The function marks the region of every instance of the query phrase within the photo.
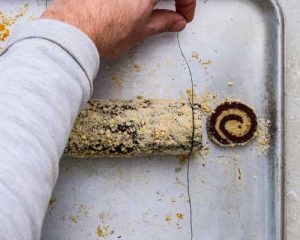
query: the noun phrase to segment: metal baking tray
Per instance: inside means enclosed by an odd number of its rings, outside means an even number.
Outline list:
[[[254,107],[258,116],[271,121],[271,145],[266,155],[259,155],[253,142],[247,146],[230,149],[225,149],[209,143],[209,154],[205,157],[194,157],[190,163],[190,190],[192,206],[193,240],[243,239],[272,240],[283,239],[283,156],[284,48],[284,21],[279,3],[274,0],[199,0],[195,19],[178,37],[192,72],[195,84],[195,92],[200,95],[206,92],[213,92],[218,94],[220,100],[226,97],[237,98]],[[172,156],[127,159],[62,159],[60,175],[45,221],[42,239],[72,240],[91,239],[113,239],[148,240],[191,239],[190,214],[187,191],[187,164],[179,163],[178,157]],[[95,83],[94,98],[118,98],[127,99],[143,96],[149,98],[175,98],[186,97],[186,90],[191,88],[188,70],[179,51],[176,34],[164,33],[141,44],[117,62],[109,62],[102,60],[99,76]],[[30,12],[39,14],[46,5],[46,1],[30,0]],[[160,7],[174,8],[174,1],[160,1]],[[19,1],[5,0],[0,5],[5,6]],[[228,82],[232,82],[234,86],[228,86]],[[203,136],[206,143],[205,130]]]

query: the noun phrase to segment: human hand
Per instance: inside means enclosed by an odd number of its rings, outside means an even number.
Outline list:
[[[45,19],[53,19],[63,21],[76,27],[87,34],[95,43],[101,56],[108,58],[116,58],[127,52],[133,46],[149,37],[162,32],[177,32],[182,31],[185,27],[187,22],[189,22],[193,19],[196,5],[196,0],[175,0],[176,4],[176,11],[161,9],[153,9],[159,0],[67,0],[54,0],[52,5],[46,10],[42,16]]]

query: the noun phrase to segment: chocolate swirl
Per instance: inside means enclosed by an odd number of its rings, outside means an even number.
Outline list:
[[[208,121],[208,130],[209,136],[213,141],[222,146],[244,145],[254,137],[257,130],[257,119],[256,115],[252,109],[246,105],[240,102],[236,101],[226,101],[218,106],[215,110],[210,117]]]

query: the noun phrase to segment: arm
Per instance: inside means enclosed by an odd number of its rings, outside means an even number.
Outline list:
[[[44,20],[36,21],[19,28],[12,37],[0,59],[0,191],[1,195],[0,202],[0,233],[1,239],[39,239],[42,223],[48,204],[49,199],[58,175],[58,164],[75,119],[80,109],[89,98],[92,92],[92,82],[96,75],[99,65],[98,51],[104,57],[113,58],[118,57],[134,45],[145,38],[163,31],[181,31],[185,26],[187,20],[177,13],[165,10],[153,10],[156,0],[142,0],[138,6],[135,1],[99,0],[78,0],[75,7],[73,0],[56,0],[52,6],[43,15]]]
[[[71,128],[80,108],[88,99],[91,93],[92,80],[98,71],[99,59],[97,49],[91,40],[78,30],[60,22],[44,20],[26,24],[28,31],[21,27],[11,40],[10,45],[0,59],[0,137],[0,190],[1,194],[0,203],[0,233],[1,239],[38,239],[42,222],[52,190],[58,175],[58,163],[69,135]]]

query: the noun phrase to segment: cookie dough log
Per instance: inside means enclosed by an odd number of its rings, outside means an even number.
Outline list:
[[[183,154],[188,154],[191,148],[193,123],[192,112],[190,102],[186,100],[154,99],[156,100],[138,99],[133,100],[96,100],[90,101],[82,111],[76,122],[65,150],[65,155],[76,157],[121,157],[146,156],[164,154],[170,154],[174,155]],[[202,127],[200,105],[195,103],[194,108],[194,118],[195,134],[193,142],[195,150],[201,148],[201,131]]]

